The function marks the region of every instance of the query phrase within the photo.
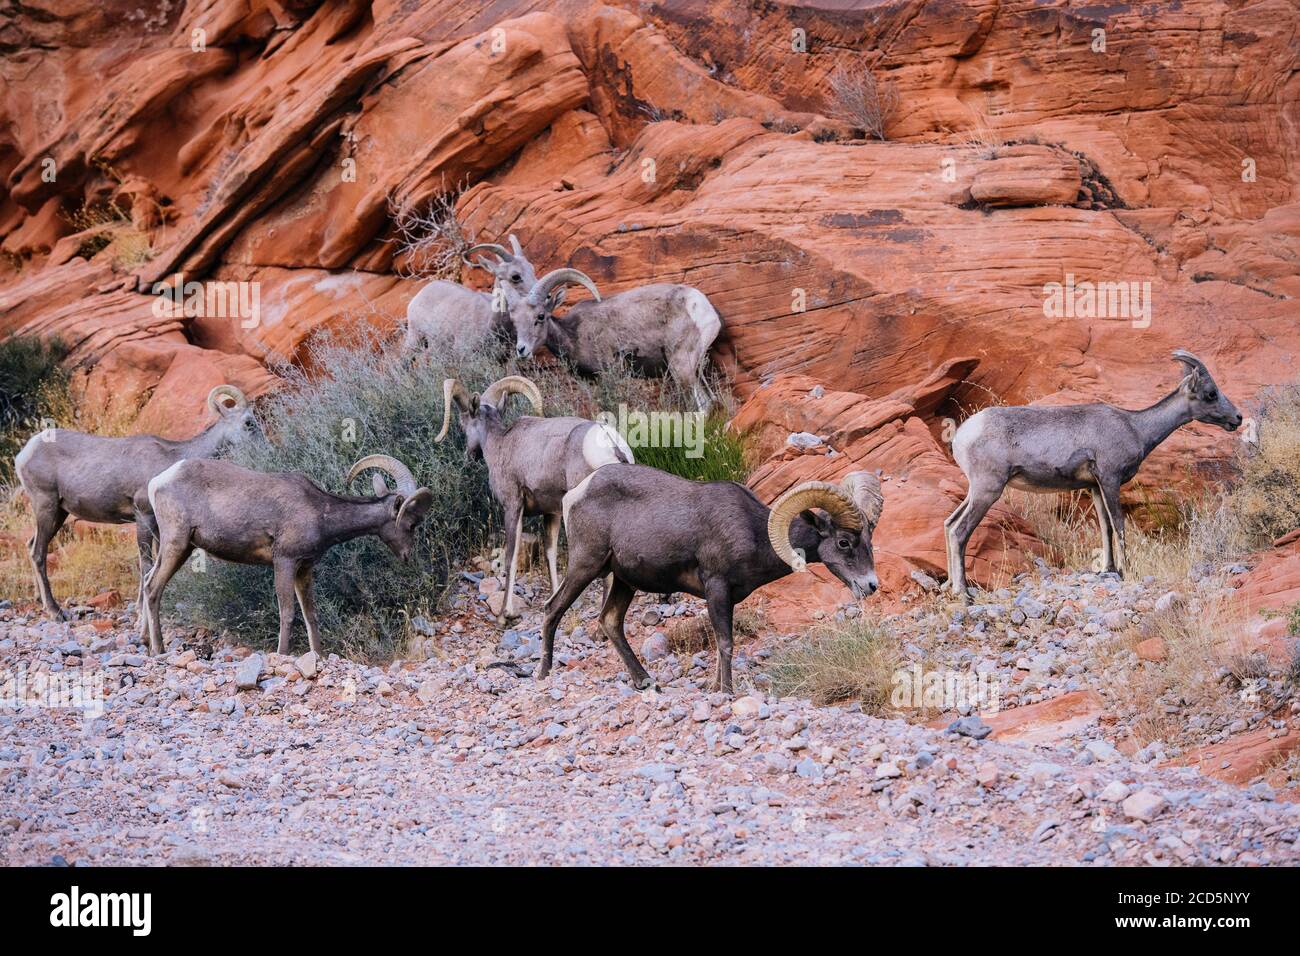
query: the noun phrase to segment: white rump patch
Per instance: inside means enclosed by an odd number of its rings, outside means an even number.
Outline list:
[[[586,431],[583,440],[582,452],[585,463],[593,470],[608,464],[635,462],[632,451],[617,429],[603,422],[599,422]]]
[[[582,499],[595,472],[595,470],[576,486],[564,495],[562,499],[562,518],[566,533],[568,532],[569,516],[572,505]]]
[[[721,322],[717,312],[704,294],[698,289],[690,288],[686,295],[686,311],[699,332],[702,342],[706,347],[710,345],[720,332]]]
[[[15,469],[20,482],[30,495],[30,491],[23,481],[22,473],[35,452],[38,444],[53,440],[52,429],[46,429],[31,437],[14,459]]]
[[[958,429],[953,438],[951,447],[953,458],[969,479],[970,476],[967,461],[967,455],[972,446],[980,439],[987,423],[987,409],[966,420]]]
[[[176,478],[179,469],[186,463],[187,459],[182,459],[153,478],[148,482],[147,491],[151,509],[156,512],[156,506],[155,497],[158,490],[164,487]]]

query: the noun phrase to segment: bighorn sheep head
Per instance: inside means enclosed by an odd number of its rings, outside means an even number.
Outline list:
[[[492,243],[478,243],[466,250],[462,258],[466,265],[483,269],[493,275],[495,284],[511,289],[520,296],[525,295],[537,282],[534,268],[524,254],[516,236],[512,233],[509,237],[513,252],[498,244]],[[482,255],[474,261],[469,257],[480,251],[490,252],[496,258],[490,259]]]
[[[1188,402],[1192,416],[1195,420],[1216,425],[1230,432],[1234,431],[1243,423],[1242,415],[1219,389],[1203,362],[1189,351],[1178,349],[1172,352],[1172,359],[1182,365],[1185,371],[1185,376],[1180,384],[1180,391]]]
[[[524,376],[513,375],[504,377],[489,385],[481,394],[471,394],[457,379],[445,379],[444,384],[444,421],[434,442],[442,442],[448,434],[451,422],[451,410],[453,405],[460,411],[462,429],[466,437],[466,460],[481,455],[488,428],[499,426],[505,403],[512,394],[523,395],[530,402],[534,415],[541,417],[543,412],[541,391],[536,384]]]
[[[388,501],[389,519],[376,534],[400,560],[407,561],[413,548],[415,529],[427,515],[432,503],[432,492],[426,487],[419,487],[408,467],[394,457],[381,454],[371,454],[354,463],[347,476],[345,484],[349,485],[365,469],[377,469],[372,478],[372,486],[375,498]],[[390,491],[385,480],[378,472],[387,473],[396,482],[396,491]]]
[[[883,507],[883,497],[878,476],[869,472],[859,471],[848,474],[839,484],[817,481],[805,482],[786,492],[772,504],[768,524],[769,540],[777,555],[796,571],[805,571],[808,560],[818,560],[850,588],[856,598],[868,596],[878,588],[871,538]],[[806,522],[818,535],[817,555],[808,555],[797,550],[791,541],[791,528],[796,521]]]
[[[516,332],[517,341],[516,345],[519,356],[525,358],[530,357],[537,348],[546,343],[553,318],[553,310],[561,304],[566,296],[566,283],[580,284],[589,291],[598,303],[601,299],[599,292],[593,281],[581,271],[570,268],[561,268],[548,273],[535,283],[526,296],[512,307],[511,316]]]
[[[223,384],[210,389],[206,402],[208,410],[217,417],[217,421],[212,427],[220,432],[222,443],[233,444],[261,434],[261,428],[245,395],[233,385]]]

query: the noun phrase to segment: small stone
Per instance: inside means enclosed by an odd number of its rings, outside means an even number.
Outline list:
[[[1124,800],[1130,795],[1130,788],[1121,781],[1116,780],[1111,782],[1103,789],[1099,795],[1099,799],[1107,802],[1116,803]]]
[[[695,703],[692,710],[692,720],[696,722],[707,722],[711,717],[712,713],[712,709],[707,700],[700,700]]]
[[[991,761],[987,761],[980,764],[976,771],[976,780],[979,785],[986,789],[991,789],[998,783],[999,777],[999,770],[996,764]]]
[[[310,679],[317,675],[319,668],[319,658],[315,651],[310,651],[295,660],[294,665],[303,677]]]
[[[641,648],[642,658],[647,662],[652,662],[665,658],[669,652],[669,645],[666,635],[660,631],[656,631],[643,641]]]
[[[1163,662],[1167,657],[1167,648],[1164,640],[1158,637],[1152,637],[1138,643],[1134,649],[1139,659],[1151,662]]]
[[[1123,801],[1122,808],[1127,818],[1146,822],[1150,822],[1168,806],[1167,800],[1161,795],[1150,790],[1144,789],[1133,794]]]
[[[790,762],[782,753],[775,751],[770,751],[763,756],[765,773],[772,774],[783,774],[789,772]]]
[[[505,604],[505,594],[501,591],[496,591],[488,595],[487,603],[489,610],[493,616],[498,617],[502,616]]]
[[[417,692],[417,698],[422,702],[426,704],[430,703],[436,698],[439,688],[433,680],[427,680],[422,682]]]
[[[237,690],[251,690],[257,688],[259,679],[264,670],[264,657],[260,654],[252,654],[241,662],[236,671],[235,679]]]
[[[992,728],[979,717],[973,715],[958,719],[947,727],[947,732],[973,738],[977,740],[984,739],[992,732]]]
[[[731,709],[734,716],[741,719],[745,719],[754,717],[758,715],[762,706],[761,701],[751,695],[745,695],[734,700],[731,704]]]

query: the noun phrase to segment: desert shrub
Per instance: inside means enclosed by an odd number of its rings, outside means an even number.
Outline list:
[[[714,631],[707,613],[700,613],[691,617],[676,617],[666,628],[665,635],[671,652],[690,656],[716,646]],[[732,628],[733,644],[755,635],[764,627],[765,620],[761,610],[744,607],[736,607],[733,614]]]
[[[278,368],[286,386],[258,403],[267,439],[241,445],[232,454],[238,463],[264,471],[301,471],[328,490],[344,493],[343,480],[352,463],[369,453],[386,453],[401,459],[435,496],[429,516],[421,526],[410,565],[402,565],[375,539],[356,540],[332,549],[316,567],[316,592],[319,618],[326,646],[355,657],[382,658],[398,652],[409,639],[409,618],[438,610],[455,567],[485,550],[501,527],[501,514],[488,489],[484,464],[464,461],[463,432],[454,425],[444,444],[433,442],[443,417],[442,382],[454,376],[475,392],[505,374],[526,374],[540,385],[549,416],[573,414],[589,417],[622,401],[631,404],[649,400],[667,385],[613,371],[591,380],[578,378],[562,365],[521,367],[481,350],[439,348],[410,359],[383,345],[373,332],[355,331],[317,337],[307,345],[303,365]],[[271,569],[207,561],[198,571],[192,558],[167,590],[170,608],[189,624],[234,634],[246,641],[271,644],[278,630]],[[515,398],[507,417],[518,415],[526,403]]]
[[[853,124],[870,138],[885,140],[885,127],[898,106],[898,90],[891,81],[879,82],[872,71],[868,68],[850,69],[840,66],[828,78],[832,95],[832,110],[841,119]]]
[[[1227,499],[1228,510],[1239,520],[1242,530],[1255,546],[1265,546],[1272,540],[1300,526],[1300,383],[1268,389],[1260,400],[1258,413],[1253,417],[1255,441],[1241,443],[1238,458],[1240,474]]]
[[[463,187],[449,190],[445,188],[423,206],[403,208],[390,196],[387,210],[394,225],[396,250],[404,257],[403,274],[407,277],[430,279],[459,280],[463,255],[475,242],[474,235],[466,231],[457,216],[456,205]]]
[[[33,434],[42,428],[44,420],[59,420],[65,415],[69,405],[67,373],[59,364],[67,350],[57,341],[45,341],[31,336],[14,336],[0,343],[0,486],[14,483],[13,458]]]
[[[894,676],[903,663],[897,640],[886,628],[871,619],[859,617],[854,619],[825,626],[804,638],[783,647],[774,653],[766,671],[775,695],[805,697],[821,705],[853,700],[860,702],[866,712],[876,714],[892,713],[889,708]]]

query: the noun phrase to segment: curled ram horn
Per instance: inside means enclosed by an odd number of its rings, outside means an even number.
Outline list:
[[[593,280],[579,270],[571,268],[560,268],[548,273],[536,282],[528,297],[540,304],[552,290],[561,284],[568,283],[580,284],[586,288],[597,302],[602,301],[599,292]]]
[[[238,410],[248,407],[248,401],[245,395],[237,387],[227,384],[223,384],[214,387],[207,396],[207,406],[210,411],[218,415],[224,414],[229,410]],[[231,398],[234,404],[226,407],[221,400],[225,398]]]
[[[464,413],[468,413],[472,403],[471,395],[465,387],[456,379],[444,379],[444,418],[440,432],[435,438],[435,442],[442,442],[446,437],[450,428],[451,416],[451,408],[453,403]]]
[[[879,474],[865,471],[855,471],[845,476],[841,482],[841,487],[850,497],[861,512],[869,529],[873,528],[879,521],[883,508],[883,495]]]
[[[349,486],[359,473],[369,468],[375,468],[387,473],[395,480],[398,492],[406,498],[415,494],[418,487],[413,475],[407,466],[395,458],[381,454],[373,454],[364,457],[354,464],[348,474],[346,482]]]
[[[790,542],[789,531],[794,519],[803,511],[812,508],[824,509],[836,524],[850,530],[861,531],[864,526],[864,516],[850,494],[843,486],[821,481],[809,481],[792,488],[777,499],[772,505],[768,523],[768,534],[771,545],[780,558],[796,570],[805,570],[807,559],[796,553]]]
[[[468,248],[462,255],[463,262],[472,267],[478,267],[480,263],[473,262],[470,257],[477,251],[484,250],[496,255],[502,261],[512,261],[514,257],[504,246],[494,243],[478,243]]]
[[[534,415],[539,417],[543,416],[542,396],[540,390],[536,384],[526,377],[518,375],[504,376],[487,387],[483,392],[480,399],[482,403],[493,405],[499,409],[510,395],[517,394],[525,396],[532,406]]]

